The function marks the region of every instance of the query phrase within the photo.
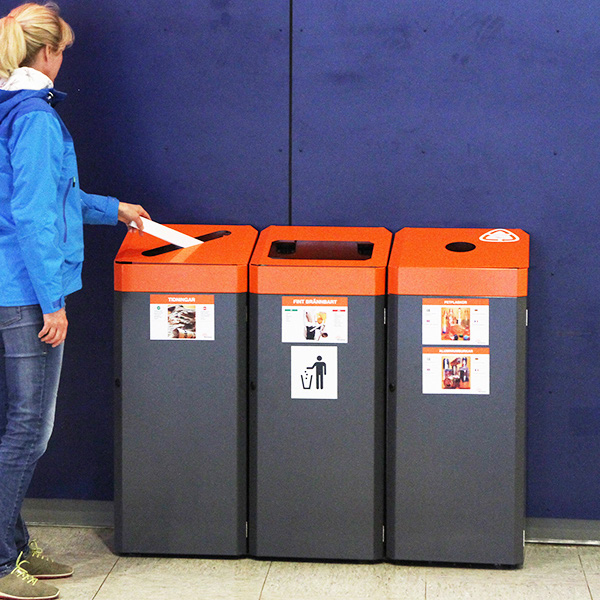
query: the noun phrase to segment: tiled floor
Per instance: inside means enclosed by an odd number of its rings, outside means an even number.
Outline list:
[[[65,600],[327,600],[600,600],[600,546],[577,546],[527,545],[525,567],[516,571],[456,568],[402,566],[387,564],[338,564],[257,561],[249,559],[231,560],[119,557],[112,553],[112,530],[50,527],[32,527],[31,531],[47,554],[75,565],[76,573],[72,578],[56,582]]]

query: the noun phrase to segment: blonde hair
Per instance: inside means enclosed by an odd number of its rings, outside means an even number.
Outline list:
[[[71,28],[59,15],[59,8],[53,1],[45,4],[27,3],[14,9],[5,17],[0,20],[0,77],[7,79],[14,70],[20,67],[30,65],[43,47],[48,46],[53,52],[58,53],[73,44],[74,34]]]

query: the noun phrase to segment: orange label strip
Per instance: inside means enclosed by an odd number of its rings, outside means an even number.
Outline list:
[[[175,303],[180,304],[215,304],[214,295],[183,295],[150,295],[150,304],[171,304]]]
[[[348,307],[348,297],[322,297],[318,298],[313,296],[305,297],[292,297],[288,296],[282,298],[282,306],[339,306]]]
[[[477,305],[489,305],[489,299],[474,298],[462,299],[455,299],[433,298],[423,298],[423,305],[431,305],[438,306],[442,305],[457,306],[470,305],[468,306]]]
[[[458,348],[446,346],[447,347],[423,347],[423,354],[480,354],[484,355],[486,354],[490,354],[490,348]]]

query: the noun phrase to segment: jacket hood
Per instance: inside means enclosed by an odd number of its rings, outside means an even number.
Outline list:
[[[51,89],[53,86],[53,82],[48,76],[34,68],[28,67],[19,67],[13,71],[7,79],[0,79],[0,88],[9,91],[15,91],[27,89],[32,90]]]
[[[45,100],[52,106],[66,97],[66,94],[61,93],[54,90],[52,80],[43,73],[31,67],[19,67],[13,71],[8,79],[0,79],[0,123],[19,104],[23,101],[30,98],[41,98]]]
[[[39,98],[47,101],[53,107],[59,102],[66,98],[66,94],[51,88],[52,89],[30,90],[25,89],[14,91],[8,91],[0,89],[0,123],[22,102],[31,98]]]

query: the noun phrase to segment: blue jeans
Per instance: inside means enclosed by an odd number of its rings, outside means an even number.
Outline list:
[[[0,578],[12,570],[21,551],[28,552],[29,536],[24,522],[20,515],[21,507],[32,477],[36,464],[45,451],[53,428],[55,408],[63,353],[63,344],[55,348],[39,340],[38,335],[43,325],[43,316],[39,305],[17,307],[0,307]]]

